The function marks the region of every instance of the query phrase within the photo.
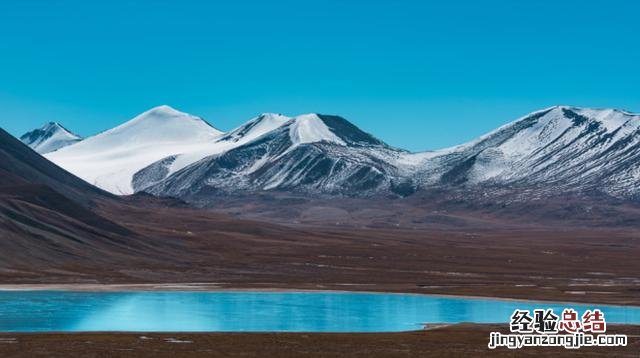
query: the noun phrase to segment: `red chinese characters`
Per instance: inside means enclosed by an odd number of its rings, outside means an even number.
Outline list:
[[[578,317],[578,312],[573,309],[569,308],[563,310],[562,314],[562,318],[559,323],[559,330],[564,331],[568,333],[576,333],[580,330],[582,325]]]
[[[594,309],[593,311],[589,310],[585,311],[582,317],[583,332],[604,333],[606,332],[606,323],[604,319],[604,314],[598,309]]]

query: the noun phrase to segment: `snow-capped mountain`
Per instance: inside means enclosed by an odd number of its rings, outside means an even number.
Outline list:
[[[550,194],[571,191],[598,191],[619,197],[637,196],[640,189],[640,115],[612,109],[600,110],[561,106],[557,106],[533,113],[500,128],[472,142],[451,148],[426,154],[420,170],[416,175],[420,180],[422,186],[449,186],[453,185],[470,187],[483,185],[538,188],[538,192]]]
[[[47,154],[46,157],[58,165],[94,185],[116,194],[132,194],[134,191],[131,183],[134,174],[141,169],[163,158],[197,150],[216,140],[222,133],[200,118],[176,110],[168,106],[160,106],[149,110],[121,125],[54,152]]]
[[[59,149],[75,143],[81,141],[81,137],[71,132],[58,123],[56,122],[49,122],[39,128],[26,133],[20,137],[20,140],[38,153],[43,154],[55,151]]]
[[[282,125],[291,119],[291,118],[278,114],[268,113],[264,113],[254,118],[237,128],[227,133],[221,134],[212,142],[203,143],[203,145],[191,148],[191,150],[164,158],[149,166],[149,168],[136,173],[133,178],[132,184],[134,191],[141,191],[154,184],[159,182],[183,168],[206,157],[222,153],[247,143]]]
[[[178,171],[161,181],[146,187],[145,191],[158,195],[179,197],[194,201],[206,200],[213,192],[252,192],[266,190],[282,190],[303,193],[351,196],[366,195],[378,192],[404,192],[412,189],[395,163],[407,152],[387,146],[381,141],[362,131],[341,117],[315,114],[307,114],[292,118],[281,125],[241,145],[216,155],[209,156]],[[169,157],[138,172],[134,181],[146,182],[150,178],[157,178],[157,173],[171,163]],[[237,138],[232,135],[224,137]]]
[[[535,191],[535,195],[574,192],[596,192],[622,198],[636,198],[640,191],[640,116],[622,111],[557,106],[532,113],[468,143],[437,151],[413,153],[391,147],[341,117],[317,114],[308,114],[292,117],[267,113],[256,117],[230,132],[222,133],[199,118],[162,106],[148,111],[120,126],[47,155],[52,161],[93,184],[117,194],[127,194],[144,191],[161,196],[174,196],[194,202],[205,203],[224,193],[240,194],[275,191],[324,196],[361,196],[384,195],[407,196],[419,190],[461,188],[488,195],[487,188],[502,188]]]

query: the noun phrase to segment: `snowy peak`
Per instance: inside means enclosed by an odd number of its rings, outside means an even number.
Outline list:
[[[499,128],[468,143],[434,152],[435,155],[441,154],[445,155],[459,153],[478,153],[486,149],[499,147],[501,154],[509,156],[526,155],[550,145],[557,146],[563,143],[568,145],[578,138],[584,139],[591,136],[604,136],[609,139],[609,143],[638,130],[640,125],[640,116],[622,111],[609,109],[595,109],[566,106],[555,106],[531,113]]]
[[[152,114],[158,116],[181,116],[188,115],[188,114],[177,110],[167,105],[162,105],[152,108],[142,114]]]
[[[60,124],[61,123],[55,122],[48,122],[41,127],[41,129],[48,132],[55,131],[63,131],[68,133],[72,133],[69,131]]]
[[[239,144],[246,143],[272,132],[287,133],[293,145],[323,142],[346,146],[358,146],[385,145],[383,142],[364,132],[342,117],[312,113],[289,117],[280,114],[270,113],[263,113],[221,137],[217,142],[231,142]]]
[[[233,142],[235,143],[251,141],[282,126],[291,120],[291,118],[280,114],[270,113],[264,113],[254,118],[253,118],[241,126],[224,135],[219,141]]]
[[[579,143],[589,139],[592,145],[597,145],[601,150],[623,138],[636,133],[640,127],[640,116],[611,109],[596,109],[565,106],[556,106],[546,111],[534,113],[514,125],[522,133],[518,136],[523,140],[526,134],[529,143],[533,145],[537,142],[539,146],[557,143],[564,143],[569,148],[574,148]],[[525,124],[524,129],[520,124]]]
[[[150,140],[157,141],[172,141],[202,139],[206,137],[211,138],[223,133],[212,126],[201,118],[187,113],[182,112],[165,105],[162,105],[146,111],[123,124],[96,136],[120,136],[122,139],[138,141]]]
[[[167,105],[161,105],[150,109],[142,113],[134,118],[127,123],[132,123],[149,121],[154,122],[161,123],[164,121],[185,120],[186,121],[203,122],[210,126],[210,125],[200,117],[195,116],[178,110]]]
[[[296,144],[320,142],[327,142],[345,146],[385,146],[383,142],[363,131],[345,119],[338,116],[318,114],[313,113],[298,116],[292,119],[290,127],[290,136],[293,143]]]
[[[640,115],[613,109],[597,109],[570,107],[559,107],[562,111],[565,117],[569,117],[574,119],[574,123],[597,123],[598,126],[610,133],[623,129],[637,128],[640,123]]]
[[[607,132],[613,132],[627,125],[637,125],[640,119],[640,115],[614,109],[602,109],[584,108],[569,106],[555,106],[547,109],[532,113],[512,123],[512,125],[522,122],[543,122],[547,123],[554,122],[560,122],[566,126],[574,126],[576,127],[585,125],[595,126],[599,127]]]
[[[327,142],[342,145],[346,145],[346,143],[339,137],[331,131],[331,130],[317,114],[306,114],[295,117],[289,125],[289,135],[291,140],[294,145],[300,144],[320,142]]]
[[[176,110],[168,106],[164,105],[146,111],[130,120],[116,127],[86,139],[79,148],[74,148],[75,152],[82,148],[95,152],[101,150],[117,150],[121,148],[144,147],[175,143],[184,144],[201,141],[213,140],[223,133],[213,127],[201,118],[193,115]]]
[[[21,141],[36,151],[41,154],[49,153],[82,140],[82,138],[66,129],[60,124],[56,122],[49,122],[39,128],[26,133],[20,137]]]

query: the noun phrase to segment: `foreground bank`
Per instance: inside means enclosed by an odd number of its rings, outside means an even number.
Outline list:
[[[231,357],[235,356],[252,357],[460,357],[513,357],[516,352],[506,349],[488,350],[487,344],[490,331],[508,331],[507,325],[465,325],[437,327],[431,330],[401,333],[366,334],[248,333],[190,333],[144,334],[118,333],[28,334],[0,334],[0,357],[33,357],[46,352],[49,356],[66,357],[171,357]],[[610,326],[608,332],[629,335],[629,341],[627,347],[583,348],[576,350],[567,350],[563,348],[529,348],[518,351],[518,356],[578,357],[587,355],[591,357],[637,357],[640,350],[640,326]]]

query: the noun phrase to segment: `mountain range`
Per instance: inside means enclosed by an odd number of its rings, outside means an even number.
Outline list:
[[[292,117],[269,113],[260,115],[228,133],[220,131],[201,118],[160,105],[115,128],[45,153],[46,158],[88,182],[112,193],[122,195],[145,192],[158,196],[171,196],[204,206],[227,195],[249,195],[265,193],[287,193],[304,197],[408,197],[417,192],[465,190],[472,195],[489,195],[508,190],[534,198],[571,193],[578,195],[603,195],[619,199],[636,199],[640,191],[640,115],[613,109],[590,109],[565,106],[556,106],[531,113],[468,143],[442,150],[414,153],[391,146],[358,128],[342,117],[322,114],[308,114]],[[34,131],[21,138],[35,149],[46,140]]]

